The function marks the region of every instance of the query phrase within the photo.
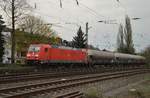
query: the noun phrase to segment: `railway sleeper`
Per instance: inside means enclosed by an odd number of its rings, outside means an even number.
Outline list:
[[[81,98],[83,95],[84,94],[79,91],[76,91],[72,92],[66,93],[62,95],[59,95],[53,98]]]

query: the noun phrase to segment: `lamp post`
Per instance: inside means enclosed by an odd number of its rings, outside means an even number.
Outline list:
[[[87,65],[88,63],[88,47],[89,49],[88,44],[88,32],[90,28],[91,30],[92,26],[89,27],[89,23],[87,21],[86,23],[86,35],[85,33],[86,39],[86,49],[87,61]]]
[[[86,35],[85,33],[86,39],[86,47],[88,50],[88,33],[89,29],[93,28],[92,27],[91,25],[89,28],[89,24],[90,23],[86,22]]]

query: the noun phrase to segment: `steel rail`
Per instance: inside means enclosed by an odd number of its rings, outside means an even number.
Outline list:
[[[18,89],[14,87],[15,88],[10,88],[1,90],[0,93],[3,95],[9,95],[5,97],[8,98],[12,98],[24,96],[29,95],[41,93],[43,93],[47,91],[52,91],[58,89],[74,86],[81,85],[89,83],[96,82],[109,79],[117,78],[125,76],[133,75],[142,73],[149,72],[149,70],[138,70],[136,71],[132,71],[120,72],[120,73],[118,72],[110,74],[104,74],[99,76],[87,77],[82,77],[75,79],[56,81],[50,82],[49,84],[45,83],[47,84],[36,84],[31,86],[30,84],[30,86],[18,87]],[[10,96],[9,94],[9,89],[11,92]],[[17,91],[21,91],[21,93],[19,92],[14,92]],[[24,91],[22,90],[25,89]],[[66,83],[68,84],[65,84]]]
[[[26,74],[14,76],[15,75],[10,76],[12,75],[9,75],[5,77],[0,77],[0,83],[2,84],[15,82],[19,81],[19,82],[23,81],[32,80],[41,79],[51,77],[51,78],[56,77],[54,78],[62,76],[76,75],[79,75],[91,73],[98,73],[97,71],[95,72],[81,72],[75,71],[77,72],[60,72],[62,73],[58,72],[56,73],[52,72],[54,73],[49,72],[45,72],[33,74]],[[114,71],[111,69],[106,69],[102,71],[99,71],[99,73],[111,71]],[[116,71],[118,70],[117,68]]]
[[[36,88],[34,87],[39,86],[48,85],[60,83],[63,82],[61,83],[66,82],[71,82],[76,80],[80,80],[83,79],[81,80],[92,78],[104,77],[105,76],[113,75],[125,73],[130,73],[140,71],[138,70],[133,71],[135,70],[131,71],[123,71],[119,72],[109,73],[95,74],[91,74],[91,76],[86,76],[88,75],[84,76],[80,76],[79,78],[79,76],[76,78],[71,79],[63,80],[49,81],[51,82],[48,81],[40,83],[25,85],[18,86],[5,88],[4,89],[0,89],[0,93],[5,92],[9,92],[7,91],[12,90],[15,89],[13,90],[20,89],[26,89],[32,87]],[[143,71],[145,71],[144,69]]]

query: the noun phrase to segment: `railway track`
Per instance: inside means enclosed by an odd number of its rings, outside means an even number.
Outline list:
[[[56,77],[54,78],[62,76],[66,76],[69,75],[67,76],[72,75],[77,73],[74,73],[68,74],[68,72],[57,73],[53,73],[49,72],[50,73],[44,73],[34,74],[24,75],[12,76],[0,77],[0,83],[4,84],[7,83],[17,82],[26,81],[34,80],[38,79],[51,78]]]
[[[44,79],[53,78],[58,78],[62,77],[71,76],[81,75],[88,74],[101,73],[105,71],[107,72],[112,70],[107,70],[109,69],[101,71],[100,72],[96,71],[90,71],[92,72],[87,71],[89,72],[85,71],[81,71],[67,72],[43,72],[39,73],[27,74],[10,75],[2,76],[0,78],[0,84],[4,84],[11,83],[16,82],[14,83],[19,82],[29,81],[36,80]]]
[[[56,97],[57,98],[57,96],[53,96],[54,95],[53,92],[61,91],[63,90],[72,88],[78,86],[90,83],[92,83],[96,82],[110,79],[123,77],[127,76],[131,76],[133,75],[145,73],[150,71],[148,68],[148,70],[144,69],[142,70],[134,70],[117,72],[96,74],[92,74],[88,76],[86,75],[81,76],[70,79],[57,80],[51,81],[47,81],[33,84],[17,86],[11,87],[0,89],[0,96],[2,96],[2,98],[26,98],[27,96],[31,96],[48,92],[49,93],[51,93],[51,94],[53,97],[54,98]],[[72,98],[74,98],[73,96]]]
[[[12,77],[19,76],[23,75],[21,76],[29,75],[33,74],[33,75],[37,74],[50,73],[50,72],[53,73],[60,72],[58,71],[54,70],[56,71],[53,70],[53,71],[49,69],[44,69],[46,70],[42,69],[44,70],[35,69],[37,70],[33,70],[32,72],[25,71],[27,72],[21,72],[7,73],[5,70],[5,73],[1,74],[0,72],[0,78],[5,77]],[[104,71],[111,70],[113,69],[111,68],[101,68],[101,72],[103,69]],[[126,71],[127,70],[131,69],[132,71],[133,68],[127,68]],[[138,68],[139,67],[133,69],[142,69],[140,67]],[[87,70],[89,69],[83,69],[85,70],[80,70],[82,71]],[[123,69],[120,70],[124,70],[125,70],[124,67]],[[121,69],[115,69],[115,70],[119,70]],[[71,69],[70,72],[72,72]],[[62,70],[60,71],[61,72],[62,72]],[[67,71],[63,71],[64,72],[65,72]],[[67,72],[68,70],[69,70],[68,68]],[[143,66],[143,68],[144,68],[144,67]],[[75,71],[75,70],[74,69],[74,71]],[[97,71],[98,71],[98,70],[97,69]]]
[[[29,74],[29,73],[24,74],[26,73],[15,74],[3,75],[0,76],[0,82],[1,84],[4,83],[2,84],[6,83],[15,82],[20,81],[18,82],[25,81],[34,80],[38,79],[51,78],[56,77],[54,78],[64,76],[79,75],[91,73],[97,73],[98,71],[90,71],[92,72],[88,71],[89,72],[85,71],[80,71],[82,72],[78,71],[71,72],[67,71],[69,72],[54,72],[46,71],[44,72],[34,72]],[[99,71],[99,74],[101,72],[107,72],[113,70],[111,69],[106,69],[102,71]]]
[[[0,84],[3,84],[17,82],[21,82],[26,81],[37,80],[41,79],[54,78],[66,76],[80,75],[96,73],[101,73],[106,72],[117,71],[121,69],[112,69],[106,68],[108,69],[104,69],[99,71],[95,70],[97,71],[90,71],[92,72],[88,71],[89,72],[85,71],[81,71],[80,73],[80,71],[68,72],[70,71],[66,72],[51,72],[47,71],[43,72],[35,72],[28,74],[30,73],[25,74],[25,73],[16,74],[2,75],[0,77]],[[133,70],[138,69],[140,68],[137,68],[133,69],[125,69],[128,70]]]

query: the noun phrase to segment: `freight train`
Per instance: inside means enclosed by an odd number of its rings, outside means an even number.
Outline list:
[[[26,60],[27,64],[29,64],[52,65],[89,65],[93,66],[96,65],[118,66],[120,65],[123,66],[132,66],[134,65],[139,66],[145,64],[145,58],[141,56],[137,55],[134,55],[121,53],[106,51],[95,50],[87,49],[80,49],[69,47],[52,45],[48,44],[31,44],[29,48],[26,56]]]

